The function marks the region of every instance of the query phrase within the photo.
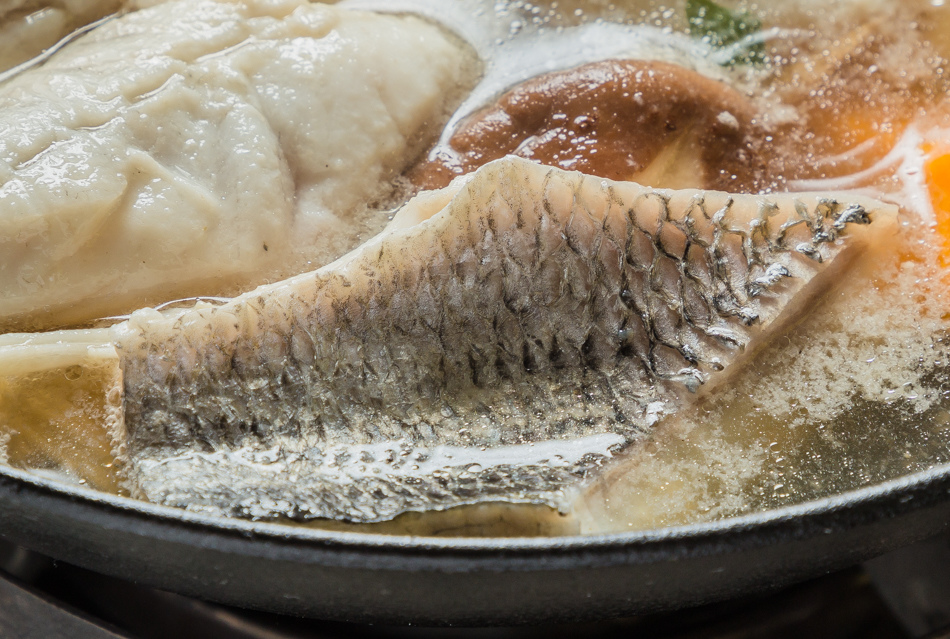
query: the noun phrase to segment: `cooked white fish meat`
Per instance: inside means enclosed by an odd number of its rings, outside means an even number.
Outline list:
[[[299,0],[285,2],[204,0],[165,3],[113,19],[66,46],[44,63],[0,85],[0,327],[64,325],[183,296],[208,295],[224,284],[259,284],[278,273],[299,272],[301,263],[325,264],[353,247],[361,233],[376,234],[386,220],[365,224],[354,217],[365,203],[386,194],[387,185],[431,140],[478,64],[469,50],[437,26],[417,18],[350,11]]]
[[[85,26],[118,10],[123,0],[0,0],[0,72],[4,71],[25,63],[57,45]]]
[[[441,191],[427,192],[410,201],[383,234],[325,268],[256,290],[223,304],[163,313],[144,309],[110,330],[52,333],[17,346],[9,335],[0,351],[0,370],[44,356],[66,358],[94,351],[101,357],[117,357],[122,372],[121,417],[116,423],[131,492],[152,501],[204,512],[261,518],[330,518],[367,522],[389,519],[405,511],[442,509],[462,504],[496,501],[566,505],[570,492],[622,446],[635,441],[718,379],[787,318],[795,317],[860,247],[886,239],[894,230],[895,208],[854,194],[732,195],[715,191],[661,190],[570,173],[511,157],[489,164]]]
[[[121,0],[81,0],[77,2],[64,2],[48,1],[32,2],[28,0],[2,0],[0,4],[0,73],[32,60],[76,30],[117,10]]]

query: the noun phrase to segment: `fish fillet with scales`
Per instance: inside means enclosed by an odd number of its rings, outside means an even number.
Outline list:
[[[491,500],[566,506],[573,491],[616,452],[697,396],[692,392],[725,377],[731,365],[801,308],[848,261],[847,254],[893,232],[894,208],[865,197],[841,194],[732,195],[720,192],[659,190],[567,172],[505,157],[442,190],[419,195],[401,210],[385,233],[325,268],[256,290],[218,306],[205,305],[170,315],[144,309],[111,331],[123,372],[128,479],[133,493],[154,501],[202,512],[262,518],[330,518],[369,522],[387,519],[406,511],[439,509]]]

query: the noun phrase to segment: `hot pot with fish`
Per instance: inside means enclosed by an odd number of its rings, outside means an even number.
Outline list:
[[[47,20],[45,52],[8,51],[0,99],[4,163],[0,316],[1,508],[3,538],[68,561],[159,587],[238,605],[339,619],[460,624],[592,618],[688,605],[793,582],[938,533],[947,519],[949,421],[945,334],[950,202],[950,132],[945,73],[950,12],[924,3],[724,7],[706,0],[590,6],[580,3],[284,2],[129,2],[105,18],[48,2],[4,17],[10,35]]]

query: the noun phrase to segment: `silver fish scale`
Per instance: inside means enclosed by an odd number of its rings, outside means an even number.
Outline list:
[[[790,299],[846,246],[843,237],[871,224],[874,200],[839,202],[817,196],[733,196],[713,192],[656,190],[569,173],[510,158],[485,166],[458,190],[447,209],[420,225],[379,238],[333,266],[240,297],[224,306],[192,310],[175,319],[135,317],[117,334],[125,380],[125,405],[133,490],[155,501],[199,510],[253,517],[334,518],[373,522],[405,512],[493,500],[563,504],[566,494],[619,448],[643,435],[656,421],[690,400],[690,393],[728,365],[778,316]],[[536,456],[531,446],[556,446]]]

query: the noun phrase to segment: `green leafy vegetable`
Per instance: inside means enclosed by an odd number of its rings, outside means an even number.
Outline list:
[[[686,12],[691,34],[696,38],[701,39],[719,49],[739,45],[731,58],[725,62],[729,65],[742,64],[763,64],[766,60],[764,42],[751,42],[744,46],[740,45],[744,39],[758,32],[761,27],[760,21],[747,13],[731,11],[711,0],[687,0]]]

